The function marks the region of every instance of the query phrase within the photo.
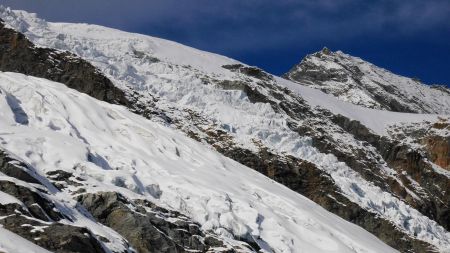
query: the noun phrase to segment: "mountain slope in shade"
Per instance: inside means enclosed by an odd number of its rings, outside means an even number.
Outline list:
[[[326,48],[321,51],[307,56],[297,65],[283,76],[290,80],[322,91],[333,95],[341,100],[365,107],[370,108],[400,112],[446,114],[450,114],[450,94],[445,87],[425,85],[418,80],[397,75],[376,66],[359,58],[351,56],[340,51],[333,52]]]
[[[306,196],[328,210],[368,230],[390,245],[402,251],[419,252],[448,251],[450,243],[448,202],[450,194],[441,190],[449,187],[450,178],[442,166],[446,167],[446,161],[431,154],[439,150],[430,145],[430,156],[425,152],[422,138],[435,137],[445,149],[445,117],[441,119],[436,115],[408,114],[369,109],[336,100],[333,96],[268,74],[261,70],[222,56],[204,52],[165,40],[92,25],[52,23],[46,22],[29,13],[3,10],[0,15],[8,26],[25,34],[28,39],[39,46],[68,51],[95,66],[99,73],[109,78],[115,86],[124,92],[129,109],[160,123],[183,132],[202,143],[209,149],[213,149],[265,175]],[[19,41],[2,45],[1,49],[11,50],[14,54],[5,54],[4,60],[17,63],[14,69],[1,65],[6,70],[47,77],[45,73],[29,71],[28,65],[33,64],[27,54],[19,54],[16,46]],[[100,94],[80,85],[74,85],[57,76],[54,80],[60,80],[67,85],[92,96]],[[111,159],[109,155],[100,154],[90,157],[95,162],[97,157],[100,164]],[[26,122],[18,106],[13,107],[19,122]],[[104,195],[78,199],[86,205]],[[48,69],[58,75],[65,75],[49,63]],[[104,212],[96,212],[96,207],[90,204],[88,209],[102,217]],[[411,138],[412,142],[404,144],[402,135]]]
[[[267,252],[396,252],[368,232],[330,213],[311,201],[254,171],[241,165],[170,129],[129,112],[125,108],[104,103],[69,89],[62,84],[14,73],[0,73],[0,110],[1,148],[30,165],[39,178],[55,179],[54,175],[71,174],[74,182],[67,181],[56,189],[43,189],[44,194],[52,199],[64,217],[69,217],[67,223],[90,228],[94,235],[108,238],[104,246],[108,247],[121,242],[107,229],[100,231],[88,221],[72,198],[107,191],[115,191],[130,199],[151,201],[189,215],[206,230],[211,230],[225,238],[246,238]],[[17,121],[16,110],[9,105],[7,97],[14,97],[20,106],[22,115],[28,119],[26,124]],[[3,192],[0,204],[5,206],[13,202],[23,205],[20,201]],[[38,226],[30,225],[30,230],[39,230]],[[3,175],[2,180],[15,181]],[[55,223],[50,221],[47,226]],[[8,237],[1,237],[0,241]]]

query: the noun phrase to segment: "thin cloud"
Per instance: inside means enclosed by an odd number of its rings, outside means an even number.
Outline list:
[[[159,36],[172,36],[184,43],[214,51],[229,51],[258,50],[297,44],[307,44],[323,41],[345,40],[367,34],[380,35],[384,34],[401,36],[420,33],[438,27],[450,27],[450,0],[431,0],[427,1],[413,0],[406,1],[384,0],[370,1],[348,0],[337,1],[333,0],[303,1],[287,0],[283,1],[253,0],[242,1],[238,0],[220,1],[197,0],[193,1],[178,1],[174,0],[156,1],[133,0],[125,2],[117,0],[104,0],[90,1],[86,0],[72,1],[50,0],[37,1],[19,0],[3,0],[4,4],[37,12],[49,20],[56,21],[84,22],[101,24],[131,31],[142,31]]]

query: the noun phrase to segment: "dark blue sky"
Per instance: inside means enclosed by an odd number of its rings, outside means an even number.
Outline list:
[[[274,74],[282,74],[307,54],[317,51],[326,46],[333,50],[340,50],[359,57],[399,74],[412,77],[417,77],[427,83],[438,83],[450,85],[450,0],[296,0],[225,0],[221,1],[205,0],[126,0],[0,0],[0,4],[37,13],[43,18],[52,21],[93,23],[169,39],[201,49],[222,54],[262,68]]]

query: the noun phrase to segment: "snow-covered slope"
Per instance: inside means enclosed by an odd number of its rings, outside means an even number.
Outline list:
[[[151,94],[162,100],[161,104],[167,102],[166,107],[178,106],[182,105],[192,107],[200,106],[205,107],[211,106],[216,107],[214,100],[219,99],[216,94],[212,101],[204,101],[210,97],[202,98],[200,94],[212,91],[206,91],[210,87],[199,87],[202,83],[202,78],[211,78],[221,80],[236,79],[236,75],[221,66],[227,65],[243,64],[232,59],[219,55],[202,51],[173,42],[153,37],[125,32],[95,25],[46,22],[33,14],[22,11],[13,11],[0,6],[0,17],[11,27],[24,34],[37,45],[72,52],[91,62],[114,81],[115,85],[130,92],[141,92],[144,96]],[[404,114],[386,113],[379,110],[361,110],[324,95],[302,87],[298,87],[281,79],[277,79],[278,84],[305,94],[304,98],[313,106],[319,106],[362,122],[377,133],[384,133],[386,127],[393,123],[405,123],[436,119],[436,116],[424,115],[408,116]],[[443,101],[443,106],[434,106],[436,114],[450,114],[445,108],[450,107],[450,97],[438,96],[434,98],[434,94],[426,94],[434,100]],[[230,112],[223,107],[210,110]],[[378,118],[382,123],[368,120],[370,118]],[[407,92],[417,92],[410,87]],[[249,125],[243,121],[243,126]],[[268,113],[263,110],[260,114]]]
[[[95,175],[103,183],[113,181],[119,185],[128,185],[137,192],[151,197],[159,195],[158,187],[166,192],[165,203],[192,216],[207,228],[224,225],[227,230],[218,229],[217,233],[232,233],[236,236],[257,232],[264,236],[271,247],[279,247],[276,252],[296,248],[287,239],[308,234],[289,222],[281,236],[258,225],[261,221],[251,210],[249,216],[239,214],[219,215],[233,206],[225,195],[217,195],[227,206],[202,199],[203,193],[216,194],[225,190],[244,197],[237,199],[240,210],[246,210],[249,198],[235,191],[249,192],[248,188],[242,188],[239,182],[248,176],[260,178],[257,173],[243,175],[231,170],[237,176],[231,178],[233,190],[220,182],[227,173],[221,164],[224,158],[208,157],[209,149],[214,148],[241,162],[245,162],[246,157],[239,160],[241,154],[260,154],[269,151],[281,162],[292,158],[309,163],[321,177],[329,178],[330,184],[311,191],[325,193],[323,198],[333,201],[329,208],[356,223],[364,214],[372,219],[365,224],[367,229],[382,228],[379,233],[386,240],[403,238],[401,242],[390,241],[393,246],[406,242],[408,250],[416,240],[427,243],[445,253],[450,248],[450,233],[434,220],[436,216],[425,207],[420,212],[421,204],[434,205],[427,202],[436,192],[420,195],[429,184],[418,185],[404,168],[396,168],[383,158],[381,148],[393,146],[392,150],[398,150],[394,143],[379,142],[380,135],[388,135],[387,127],[392,124],[412,123],[437,120],[437,115],[402,114],[357,107],[316,90],[285,80],[271,76],[259,70],[225,57],[200,51],[169,41],[92,25],[80,24],[48,23],[27,12],[12,11],[2,8],[0,18],[11,27],[25,34],[31,41],[40,46],[70,51],[91,63],[129,95],[136,93],[146,107],[164,113],[170,120],[153,117],[153,121],[160,121],[173,128],[177,128],[197,139],[205,142],[200,151],[191,154],[188,147],[198,147],[194,142],[182,143],[183,148],[177,148],[175,141],[163,138],[168,130],[148,122],[137,116],[128,114],[118,128],[109,128],[110,120],[101,113],[93,118],[89,112],[76,129],[84,132],[78,138],[85,138],[88,146],[95,142],[93,157],[101,156],[96,165],[118,168],[120,172],[104,170]],[[287,192],[270,189],[278,194],[255,193],[256,199],[272,201],[263,205],[263,216],[286,217],[294,223],[301,224],[304,218],[294,216],[300,202],[298,195],[276,184]],[[157,176],[140,169],[136,177],[119,169],[130,165],[140,167],[140,163],[120,157],[123,153],[147,162],[152,157],[159,157],[159,149],[165,158],[164,162],[151,162],[147,165],[157,167]],[[338,113],[363,123],[359,130],[376,140],[372,142],[360,138],[333,121]],[[53,131],[76,135],[64,121],[37,123],[41,128],[54,130],[46,133],[54,135]],[[174,182],[164,181],[166,170],[180,180],[180,189],[173,186]],[[199,163],[199,169],[180,172],[178,166],[191,163]],[[147,135],[147,128],[157,132],[156,136],[148,135],[156,142],[149,144],[139,134]],[[282,212],[278,209],[265,213],[269,205],[280,205],[283,210],[294,210],[294,214]],[[182,187],[187,179],[200,188],[198,192]],[[295,179],[300,181],[304,166],[293,167]],[[62,112],[67,122],[67,109],[58,107],[50,114]],[[77,101],[85,96],[79,96],[72,108],[90,108]],[[294,209],[276,200],[279,193]],[[84,150],[80,149],[71,159],[82,159]],[[221,210],[210,214],[208,204],[216,206]],[[284,224],[267,218],[270,227]],[[226,159],[226,167],[241,166]],[[107,145],[112,143],[126,148],[117,150]],[[139,143],[150,150],[135,150]],[[194,202],[201,202],[203,209],[192,206]],[[261,154],[255,164],[266,162]],[[52,148],[47,148],[42,154],[53,154]],[[147,190],[142,184],[158,185]],[[36,119],[42,113],[46,115],[45,110],[36,112]],[[292,178],[277,178],[284,183]],[[148,180],[146,173],[156,177]],[[23,142],[23,138],[17,137],[17,143]],[[138,122],[131,124],[127,117]],[[249,226],[235,222],[235,218]],[[96,130],[105,128],[105,134]],[[290,219],[292,215],[299,219]],[[307,240],[314,241],[314,236]],[[104,140],[106,144],[97,143]]]
[[[379,110],[367,108],[344,101],[337,100],[333,95],[325,93],[315,88],[302,85],[280,78],[279,77],[278,83],[290,89],[300,95],[309,102],[310,105],[314,106],[318,106],[329,110],[336,114],[341,114],[351,119],[359,121],[364,125],[370,128],[371,130],[380,135],[387,135],[387,131],[391,125],[406,123],[414,123],[426,121],[435,122],[439,116],[436,114],[426,114],[404,113]]]
[[[415,79],[403,77],[392,73],[376,66],[359,58],[351,56],[340,51],[333,52],[326,48],[321,51],[307,56],[297,65],[284,75],[288,79],[333,95],[342,101],[346,101],[364,107],[385,110],[404,112],[446,114],[450,114],[450,93],[436,87],[426,85]]]
[[[311,201],[250,169],[239,164],[168,128],[131,113],[122,107],[104,103],[69,89],[62,84],[14,73],[0,73],[0,147],[33,166],[41,177],[56,169],[73,173],[85,179],[84,187],[87,192],[118,191],[131,198],[146,198],[187,214],[208,229],[224,236],[253,237],[265,251],[286,252],[395,252],[375,237],[362,229],[331,214]],[[55,201],[63,203],[69,208],[76,208],[67,201],[71,188],[65,191],[54,194]],[[17,122],[17,111],[20,106],[21,117],[27,117],[27,124]],[[14,107],[8,106],[8,97],[13,97],[19,103]],[[93,161],[89,160],[90,155],[97,158]],[[0,241],[10,238],[1,236]]]

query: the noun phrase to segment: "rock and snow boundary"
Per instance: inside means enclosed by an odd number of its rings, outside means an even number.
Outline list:
[[[42,175],[56,169],[74,172],[85,178],[89,187],[88,192],[114,189],[131,198],[146,198],[187,214],[204,227],[226,237],[253,237],[266,252],[396,252],[368,232],[330,213],[311,201],[250,169],[245,167],[170,129],[131,113],[122,107],[104,103],[69,89],[62,84],[14,73],[0,73],[0,141],[0,147],[31,165]],[[7,104],[7,96],[14,96],[28,120],[27,124],[17,123],[13,108]],[[56,201],[65,202],[65,193],[55,196]],[[98,158],[97,162],[87,159],[93,155]]]

